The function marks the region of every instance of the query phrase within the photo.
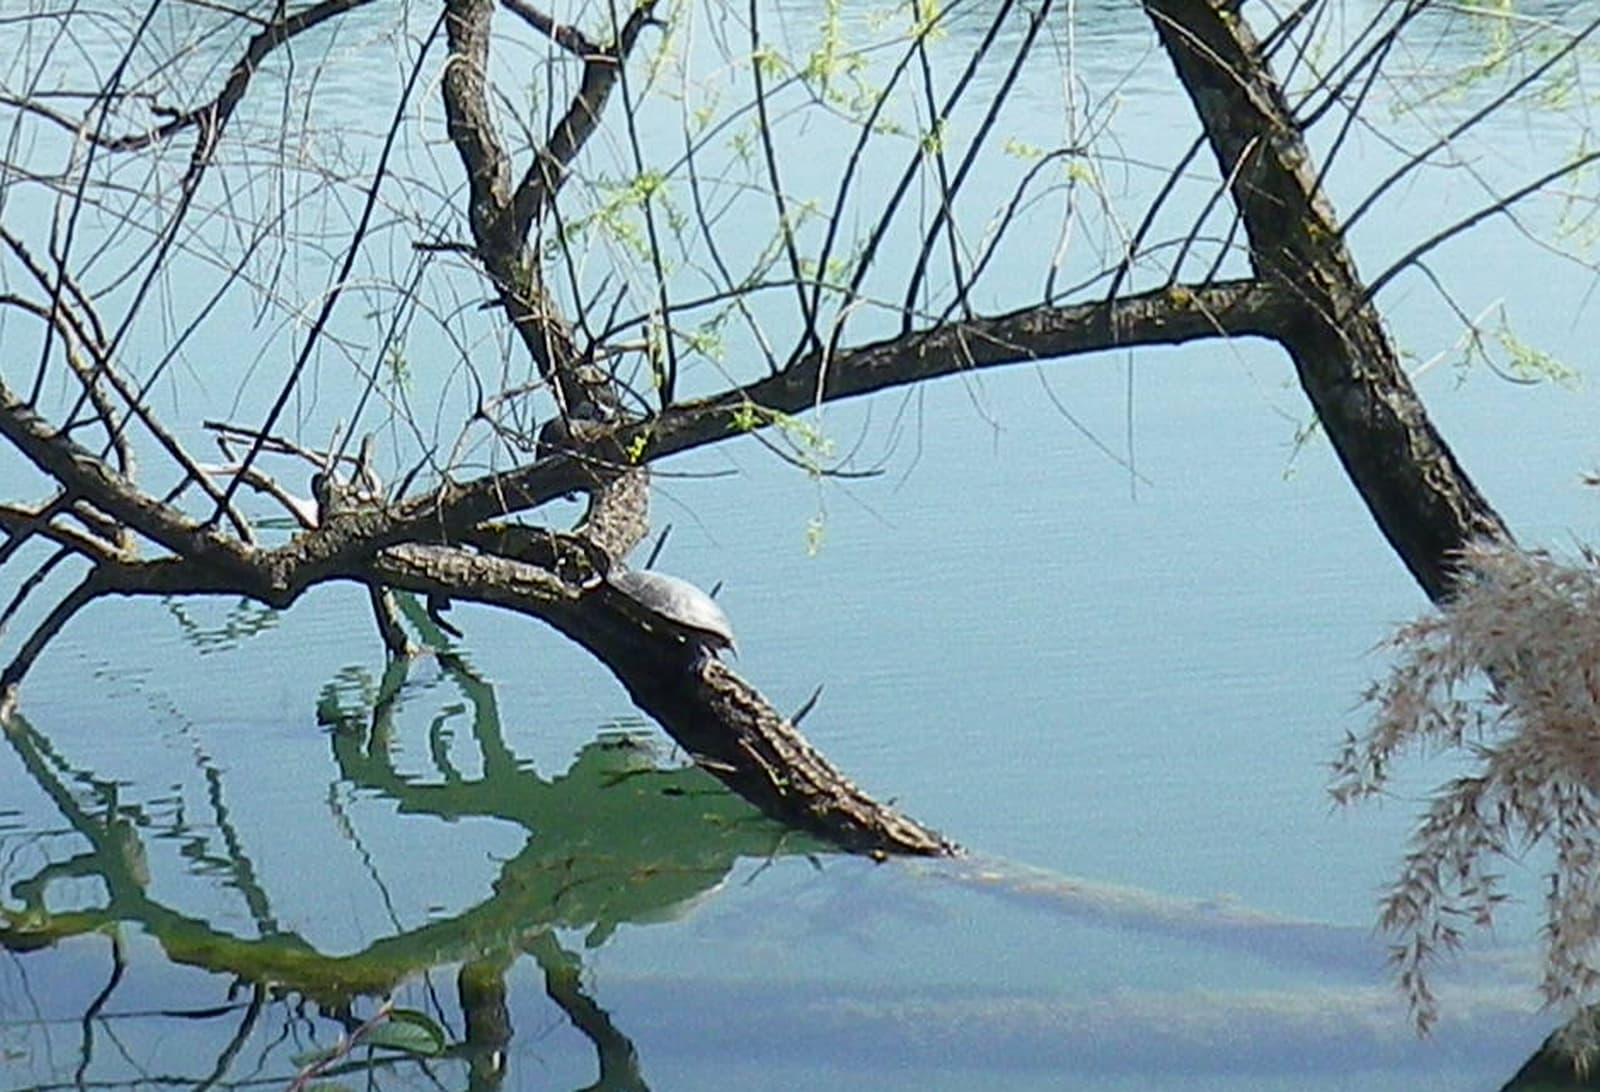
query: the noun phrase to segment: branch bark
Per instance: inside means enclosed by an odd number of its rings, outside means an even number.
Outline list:
[[[1274,333],[1292,357],[1302,386],[1345,469],[1387,539],[1430,598],[1439,601],[1449,596],[1453,559],[1463,544],[1480,537],[1510,538],[1504,522],[1472,482],[1429,420],[1343,243],[1334,213],[1318,186],[1308,148],[1255,37],[1230,0],[1145,0],[1145,7],[1204,128],[1222,176],[1228,179],[1249,239],[1251,262],[1263,287],[1294,302]]]
[[[770,816],[856,851],[945,856],[956,848],[948,840],[868,796],[842,775],[753,687],[724,664],[701,656],[681,635],[649,622],[627,596],[599,580],[570,585],[543,570],[519,562],[439,547],[401,546],[383,552],[372,571],[386,584],[423,593],[446,588],[452,595],[537,616],[593,653],[616,676],[639,707],[658,721],[704,768]],[[564,568],[579,572],[588,564],[588,545],[566,535]]]

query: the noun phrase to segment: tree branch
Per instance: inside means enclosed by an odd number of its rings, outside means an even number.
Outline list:
[[[537,616],[596,655],[625,686],[636,704],[654,718],[709,771],[767,814],[857,851],[944,855],[955,851],[950,842],[861,792],[820,755],[757,690],[720,662],[700,656],[681,635],[643,620],[635,601],[601,581],[569,586],[543,570],[509,560],[436,547],[399,546],[375,558],[373,573],[387,584],[420,592],[447,587],[452,595]],[[584,548],[572,540],[566,548],[581,553]]]
[[[202,136],[195,154],[209,156],[222,129],[244,95],[254,74],[272,51],[298,35],[330,19],[372,2],[368,0],[324,0],[266,25],[249,42],[244,53],[232,67],[222,89],[214,98],[199,106],[176,113],[165,122],[146,131],[109,137],[100,134],[81,119],[71,117],[50,109],[33,99],[0,94],[0,104],[45,119],[79,138],[113,152],[136,151],[164,142],[177,133],[192,127],[200,127]]]
[[[1447,598],[1454,576],[1450,559],[1473,539],[1510,537],[1508,530],[1429,421],[1343,243],[1341,231],[1310,167],[1313,159],[1254,36],[1228,0],[1145,0],[1145,7],[1205,130],[1221,175],[1227,179],[1245,225],[1257,277],[1292,300],[1289,319],[1274,334],[1291,354],[1301,383],[1348,474],[1383,533],[1431,599]]]
[[[826,403],[976,370],[1138,345],[1175,344],[1217,336],[1273,336],[1291,318],[1297,293],[1252,281],[1231,281],[1196,287],[1177,285],[1111,302],[1036,307],[837,351],[826,358],[814,352],[767,379],[692,402],[679,403],[651,420],[617,428],[589,457],[626,465],[631,461],[650,462],[774,423],[773,413],[798,414]],[[444,529],[464,527],[538,505],[586,487],[586,475],[576,459],[562,456],[431,492],[397,507],[385,541],[430,540]]]
[[[647,0],[634,8],[610,45],[599,48],[570,26],[556,26],[551,22],[552,30],[540,29],[583,60],[584,66],[580,87],[517,186],[512,203],[511,234],[525,243],[533,224],[540,220],[566,180],[566,169],[596,129],[610,95],[642,29],[656,22],[653,15],[656,0]],[[519,0],[501,0],[502,5],[532,23],[535,15],[550,21]]]
[[[213,564],[254,588],[259,587],[260,572],[249,547],[213,528],[205,526],[149,496],[91,452],[72,442],[26,405],[0,379],[0,434],[41,470],[73,495],[90,499],[94,505],[133,530],[178,555]]]

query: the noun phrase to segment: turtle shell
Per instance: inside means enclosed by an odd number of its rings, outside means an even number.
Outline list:
[[[711,650],[733,649],[735,642],[731,624],[725,613],[712,597],[695,585],[683,579],[651,570],[614,570],[607,578],[610,584],[649,610],[697,637]]]

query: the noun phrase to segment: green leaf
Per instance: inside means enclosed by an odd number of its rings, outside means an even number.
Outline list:
[[[445,1045],[445,1033],[437,1023],[423,1012],[409,1009],[392,1009],[386,1020],[368,1030],[362,1037],[363,1045],[391,1049],[414,1055],[433,1056],[443,1052]]]

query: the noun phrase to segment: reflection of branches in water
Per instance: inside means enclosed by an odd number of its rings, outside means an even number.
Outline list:
[[[463,1067],[468,1089],[494,1092],[504,1086],[513,1033],[507,975],[522,952],[541,968],[546,994],[593,1047],[599,1074],[591,1089],[643,1089],[647,1084],[635,1045],[582,987],[581,954],[562,950],[553,931],[570,913],[592,924],[589,944],[605,941],[607,921],[645,919],[651,906],[670,913],[684,904],[676,884],[652,870],[672,867],[684,873],[708,865],[698,854],[723,850],[721,825],[672,821],[729,799],[722,793],[704,795],[704,778],[694,770],[653,770],[637,747],[594,743],[544,789],[549,810],[578,805],[581,795],[631,804],[584,805],[579,814],[605,819],[599,838],[586,841],[557,826],[531,837],[529,848],[506,866],[491,898],[451,921],[386,938],[353,957],[325,957],[289,933],[245,942],[159,906],[152,897],[132,908],[144,917],[79,921],[78,934],[115,920],[135,920],[175,958],[218,972],[248,966],[247,981],[281,981],[289,992],[273,997],[259,985],[243,1015],[216,1048],[208,1076],[141,1074],[138,1083],[235,1085],[254,1076],[238,1072],[243,1042],[251,1042],[261,1078],[282,1087],[295,1067],[285,1065],[297,1050],[321,1047],[359,1021],[353,1010],[372,1011],[356,994],[388,995],[420,968],[458,961],[457,998],[465,1032],[448,1047],[448,1065]],[[1298,956],[1330,969],[1366,935],[1357,929],[1329,938],[1308,922],[1275,934],[1270,920],[1243,907],[1219,906],[1103,887],[989,861],[935,868],[886,869],[880,875],[938,875],[967,886],[1125,929],[1215,940],[1255,959],[1290,961]],[[1257,1042],[1266,1042],[1261,1029],[1288,1035],[1295,1046],[1328,1042],[1329,1030],[1303,1011],[1303,998],[1283,995],[1298,1016],[1277,1018],[1255,996],[1223,1015],[1191,995],[1181,993],[1100,1008],[1098,1000],[1027,1008],[1031,1028],[1062,1019],[1075,1029],[1072,1050],[1085,1042],[1083,1026],[1106,1020],[1108,1034],[1133,1049],[1140,1035],[1159,1028],[1172,1051],[1172,1027],[1192,1019],[1221,1040],[1231,1019],[1248,1021]],[[798,1028],[854,1044],[876,1035],[904,1032],[907,1018],[929,1028],[926,997],[900,1007],[865,994],[848,1000],[841,1021]],[[379,1054],[347,1058],[324,1074],[330,1080],[364,1079],[373,1090],[410,1080],[447,1081],[440,1067]],[[786,983],[729,1003],[760,1006],[751,1026],[776,1031],[820,1003]],[[630,819],[645,833],[659,828],[666,843],[679,843],[679,830],[701,830],[702,843],[678,847],[687,860],[667,865],[627,838],[608,843],[605,834]],[[148,1041],[196,1037],[166,1013],[136,1026],[137,1040],[118,1032],[122,1061],[137,1066]],[[978,1043],[985,1033],[973,1014],[993,1009],[960,996],[934,1015],[963,1042]],[[550,881],[560,850],[601,877],[553,905]],[[1348,990],[1335,1031],[1361,1026],[1375,996]],[[650,901],[607,904],[613,883],[663,887]],[[93,1071],[112,1062],[102,1036],[97,1063],[84,1072],[85,1082],[130,1089],[135,1082]],[[707,1000],[729,1002],[726,984],[706,983]],[[19,926],[0,906],[0,941]],[[402,792],[435,787],[393,775]],[[677,1017],[686,1032],[703,1016],[691,1012]],[[700,878],[701,890],[727,870]],[[998,1016],[989,1031],[1013,1026]]]
[[[243,939],[164,903],[151,886],[144,841],[153,826],[125,785],[76,767],[21,716],[4,736],[27,772],[89,849],[47,862],[10,885],[7,896],[24,904],[17,910],[0,901],[0,944],[16,952],[49,947],[68,938],[132,923],[160,945],[171,962],[229,975],[253,989],[243,1017],[201,1078],[171,1078],[205,1087],[239,1080],[233,1069],[245,1043],[263,1035],[259,1066],[314,1044],[329,1020],[348,1033],[359,997],[390,998],[403,982],[441,965],[459,961],[458,998],[466,1029],[448,1053],[466,1066],[472,1088],[498,1088],[512,1031],[505,1000],[504,972],[522,951],[531,954],[547,978],[547,994],[594,1045],[603,1088],[645,1089],[636,1051],[600,1006],[580,989],[581,964],[553,940],[554,927],[587,928],[590,948],[603,943],[621,922],[669,919],[719,887],[739,857],[814,850],[814,844],[764,819],[697,768],[660,768],[652,749],[633,738],[603,737],[584,747],[567,771],[547,780],[534,775],[505,743],[492,688],[456,656],[437,661],[471,712],[478,778],[466,777],[435,748],[427,780],[398,771],[390,753],[402,696],[409,694],[407,664],[393,663],[376,688],[362,688],[362,706],[348,705],[352,690],[324,691],[318,706],[329,732],[340,783],[390,799],[412,820],[482,817],[512,822],[529,834],[525,849],[504,863],[489,897],[451,918],[402,929],[385,881],[347,815],[342,829],[389,906],[395,931],[351,955],[324,955],[302,937],[279,926],[225,802],[223,771],[202,762],[206,799],[223,843],[211,848],[181,822],[159,825],[161,837],[175,840],[193,875],[212,876],[244,894],[259,935]],[[117,938],[113,978],[82,1014],[76,1081],[87,1084],[99,1063],[94,1036],[125,963]],[[46,895],[51,884],[69,878],[97,880],[102,904],[52,913]],[[397,1059],[379,1056],[330,1065],[323,1076],[393,1067]],[[432,1014],[446,1022],[446,1006],[426,981]],[[137,1052],[119,1044],[123,1063],[138,1069]]]
[[[551,933],[546,932],[533,937],[524,948],[536,961],[544,974],[546,993],[567,1015],[573,1025],[595,1044],[599,1057],[599,1079],[582,1092],[649,1092],[641,1074],[637,1051],[632,1042],[615,1027],[608,1014],[583,991],[581,980],[581,962],[578,956],[562,948]]]
[[[329,783],[328,806],[338,829],[351,846],[377,890],[391,924],[398,931],[403,929],[388,883],[383,879],[371,854],[365,845],[351,817],[340,802],[340,787],[354,788],[342,778]],[[378,688],[371,698],[373,737],[387,739],[392,729],[391,724],[398,697],[408,674],[408,660],[390,658]],[[336,691],[325,689],[323,700],[319,705],[320,714],[327,717],[336,730],[348,730],[337,703]]]
[[[113,932],[110,937],[110,949],[112,957],[112,971],[106,983],[83,1012],[80,1023],[81,1033],[78,1068],[75,1073],[75,1080],[81,1086],[85,1083],[88,1069],[94,1055],[94,1028],[97,1019],[125,974],[126,960],[120,935]]]
[[[505,973],[511,961],[511,953],[503,952],[493,956],[464,963],[457,974],[458,999],[465,1025],[465,1040],[461,1048],[468,1064],[469,1090],[488,1092],[501,1086],[506,1070],[506,1050],[514,1034],[506,999]]]
[[[100,834],[90,837],[91,845],[98,845],[101,837],[121,848],[132,875],[141,886],[149,882],[144,846],[136,831],[152,831],[157,838],[172,838],[191,872],[207,870],[225,877],[226,885],[239,893],[257,929],[264,934],[277,929],[268,897],[256,877],[254,865],[245,851],[226,802],[224,779],[211,755],[198,737],[198,728],[160,689],[147,689],[134,680],[134,692],[161,718],[172,723],[190,746],[193,764],[205,784],[205,800],[211,819],[200,826],[190,820],[188,804],[181,794],[173,797],[169,816],[163,799],[147,806],[121,800],[117,781],[98,778],[92,772],[74,770],[43,735],[32,735],[34,753],[60,773],[63,784],[79,785],[78,796],[84,798],[85,822],[94,823],[89,814],[99,815]],[[223,841],[223,852],[212,852],[201,829],[213,828]],[[58,875],[66,875],[79,866],[70,861],[58,862]],[[42,891],[41,881],[50,878],[44,872],[23,884]],[[85,827],[74,821],[71,828],[84,835]],[[64,807],[64,799],[56,798],[57,807]],[[36,776],[34,781],[42,787],[47,784]],[[97,869],[91,863],[87,870],[92,875]]]
[[[219,1083],[232,1067],[234,1061],[256,1028],[261,1017],[266,997],[266,989],[263,984],[257,983],[251,987],[250,998],[236,1029],[217,1056],[216,1063],[209,1074],[196,1085],[195,1092],[203,1092]]]
[[[171,599],[163,601],[164,608],[177,625],[186,643],[202,655],[235,649],[246,640],[276,627],[281,615],[279,611],[243,600],[236,602],[227,609],[221,621],[209,624],[199,618],[193,605],[182,600]]]
[[[229,886],[238,892],[245,901],[255,925],[262,934],[268,934],[277,930],[277,921],[271,910],[268,895],[256,879],[254,865],[244,849],[224,799],[222,774],[207,758],[201,758],[207,790],[207,798],[212,810],[214,824],[223,840],[226,851],[223,857]]]

